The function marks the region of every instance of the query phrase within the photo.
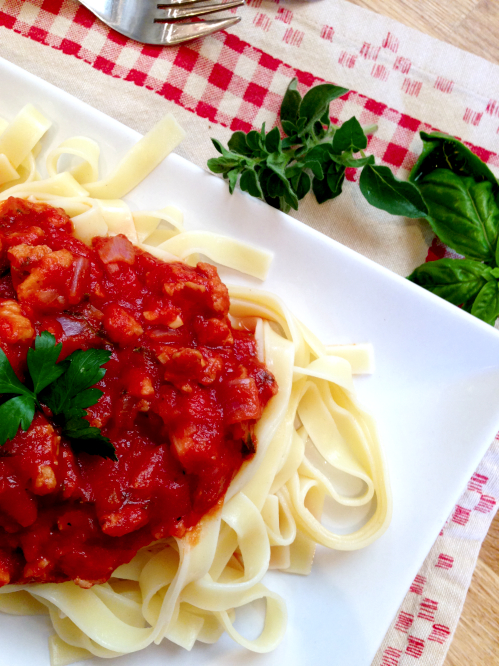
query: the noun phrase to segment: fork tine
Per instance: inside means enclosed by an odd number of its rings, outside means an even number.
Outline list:
[[[236,24],[240,21],[241,17],[235,15],[235,17],[197,22],[181,23],[165,23],[161,25],[162,29],[162,33],[154,41],[149,43],[167,45],[175,45],[187,41],[206,36],[220,30],[227,29]]]
[[[166,9],[174,7],[178,5],[189,5],[199,3],[204,3],[209,0],[170,0],[167,2],[161,2],[157,4],[157,9]]]
[[[162,6],[160,10],[161,14],[161,18],[155,18],[154,23],[160,23],[173,20],[179,20],[207,14],[231,9],[240,6],[244,4],[244,0],[233,0],[230,2],[213,4],[193,7],[179,6],[174,6],[168,7]]]

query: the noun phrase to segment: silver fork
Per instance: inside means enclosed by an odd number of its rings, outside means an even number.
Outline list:
[[[171,0],[167,3],[154,0],[80,0],[80,2],[111,28],[128,37],[141,43],[159,45],[173,45],[208,35],[214,32],[231,27],[241,20],[239,16],[212,20],[181,22],[186,19],[194,18],[211,13],[227,10],[244,4],[244,0],[232,0],[224,3],[215,2],[209,3],[204,0]]]

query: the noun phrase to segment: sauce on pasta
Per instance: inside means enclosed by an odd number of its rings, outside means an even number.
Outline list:
[[[169,536],[180,537],[223,500],[227,488],[244,461],[254,454],[256,440],[253,429],[268,401],[278,391],[274,377],[257,358],[254,335],[230,326],[228,293],[213,266],[201,262],[194,268],[179,262],[166,263],[136,247],[123,235],[94,238],[91,248],[74,237],[71,219],[60,209],[11,197],[0,206],[0,344],[19,378],[24,381],[27,351],[40,331],[49,330],[63,346],[60,360],[76,349],[104,348],[113,352],[104,378],[97,385],[104,393],[98,403],[88,409],[88,420],[115,444],[118,463],[82,452],[76,454],[61,434],[48,408],[37,414],[28,432],[21,431],[0,450],[0,584],[76,581],[82,588],[106,581],[114,570],[150,542]]]
[[[109,393],[113,416],[106,421],[105,401],[88,416],[109,436],[117,417],[141,444],[128,448],[126,440],[114,441],[120,460],[112,475],[110,462],[88,455],[83,476],[81,460],[58,435],[57,429],[42,441],[52,443],[46,448],[34,443],[22,485],[14,483],[16,466],[32,429],[54,427],[50,414],[39,415],[28,434],[20,433],[16,451],[2,447],[0,476],[1,554],[0,584],[0,611],[14,615],[48,613],[55,632],[48,640],[51,666],[62,666],[94,656],[108,658],[129,654],[168,640],[190,651],[196,643],[216,643],[225,631],[239,646],[260,653],[272,651],[285,637],[287,616],[285,599],[262,583],[269,568],[304,575],[310,573],[316,545],[351,551],[369,545],[385,531],[391,518],[391,492],[374,421],[356,402],[352,374],[372,371],[365,345],[326,347],[275,295],[252,287],[230,286],[230,315],[234,328],[251,328],[258,343],[258,364],[253,336],[233,330],[227,322],[227,293],[213,268],[205,264],[191,268],[198,252],[220,264],[261,280],[267,279],[272,253],[206,230],[185,231],[182,212],[171,205],[159,210],[132,211],[121,198],[146,177],[179,143],[185,134],[170,114],[163,118],[127,152],[113,170],[102,178],[99,171],[99,145],[89,138],[74,135],[51,149],[44,160],[48,178],[42,180],[37,167],[38,143],[51,123],[30,103],[9,123],[0,118],[0,155],[6,168],[0,176],[0,200],[5,201],[0,229],[0,339],[20,377],[24,372],[25,352],[42,328],[55,332],[64,345],[64,354],[91,344],[115,350],[101,388]],[[167,507],[183,498],[191,502],[183,515],[173,510],[164,524],[140,521],[155,503],[156,469],[171,474]],[[265,599],[265,617],[261,635],[248,640],[235,626],[240,607]],[[39,543],[53,544],[59,568],[65,551],[53,537],[67,539],[67,551],[80,557],[74,580],[39,557]],[[352,532],[328,530],[320,520],[327,496],[353,515]],[[330,466],[363,484],[364,491],[354,496],[326,472]],[[60,523],[50,519],[65,492],[71,492],[66,506],[78,510]],[[171,442],[160,463],[152,459],[151,450],[159,451],[158,426]],[[22,526],[21,499],[28,497],[38,517]],[[147,543],[129,562],[116,568],[106,583],[110,568],[128,557],[147,535]],[[59,480],[67,468],[81,474],[77,486]],[[218,354],[224,370],[210,383]],[[152,266],[159,267],[160,281],[146,280]],[[365,513],[374,498],[365,522],[357,524],[359,506]],[[22,200],[42,202],[60,209],[24,204]],[[111,388],[113,372],[123,391]],[[199,446],[199,433],[214,446]],[[169,528],[171,536],[149,544]],[[60,169],[59,158],[64,155],[68,170]],[[30,535],[38,523],[40,541]],[[146,299],[155,292],[162,305]],[[187,414],[193,430],[182,427]],[[103,543],[117,545],[115,555]],[[219,404],[205,399],[214,392]],[[100,491],[109,504],[96,501]],[[8,493],[23,489],[17,498]]]

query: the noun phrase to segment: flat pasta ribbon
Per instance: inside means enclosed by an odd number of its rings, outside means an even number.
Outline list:
[[[13,614],[48,613],[56,633],[49,641],[52,666],[63,666],[93,655],[106,658],[137,651],[165,638],[189,650],[198,642],[213,643],[226,631],[239,645],[256,652],[269,652],[283,639],[287,619],[285,601],[261,583],[268,569],[309,574],[317,543],[345,551],[367,546],[387,529],[391,514],[391,497],[384,460],[373,420],[355,402],[352,374],[373,371],[373,355],[369,344],[326,347],[277,297],[264,291],[236,286],[230,288],[232,325],[253,328],[260,358],[277,379],[279,391],[269,402],[255,427],[258,449],[251,460],[244,463],[228,489],[223,507],[204,517],[196,528],[180,539],[166,538],[140,550],[130,563],[120,566],[107,583],[83,590],[72,582],[24,586],[8,585],[0,588],[0,610]],[[196,260],[198,252],[219,263],[262,279],[268,274],[272,253],[211,233],[184,230],[182,213],[172,206],[152,211],[132,211],[121,199],[159,164],[183,137],[183,132],[171,115],[164,118],[127,153],[107,178],[99,175],[99,145],[84,137],[71,137],[48,153],[46,165],[48,177],[42,180],[35,165],[41,139],[51,123],[30,104],[10,123],[0,119],[0,201],[12,196],[43,202],[64,209],[72,220],[76,237],[89,245],[95,236],[122,234],[138,246],[165,261]],[[367,509],[365,523],[346,534],[327,529],[320,520],[327,497],[347,510]],[[251,641],[233,627],[238,609],[262,598],[267,603],[263,631]],[[349,478],[360,490],[350,495],[337,482],[338,475]],[[59,170],[62,156],[69,169]]]

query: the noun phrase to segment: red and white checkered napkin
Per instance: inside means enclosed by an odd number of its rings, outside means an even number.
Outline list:
[[[0,33],[1,55],[143,133],[168,110],[172,110],[189,133],[179,152],[202,167],[214,153],[208,135],[226,142],[233,130],[274,125],[284,92],[291,77],[296,76],[303,91],[318,81],[327,80],[352,89],[352,93],[331,105],[332,116],[343,122],[355,114],[363,125],[378,124],[378,130],[369,143],[372,153],[402,176],[406,176],[421,148],[418,131],[436,128],[463,138],[492,168],[499,167],[499,156],[484,147],[495,148],[499,126],[499,67],[341,0],[304,1],[250,0],[238,10],[244,21],[229,33],[219,33],[203,40],[173,48],[148,47],[130,41],[111,31],[75,0],[0,0]],[[415,661],[433,666],[441,665],[458,620],[479,550],[499,502],[499,443],[495,441],[473,477],[411,587],[374,662],[374,666],[401,666]],[[352,185],[338,199],[318,207],[311,197],[302,201],[297,218],[404,276],[426,259],[439,258],[446,251],[419,222],[396,219],[368,206]]]

